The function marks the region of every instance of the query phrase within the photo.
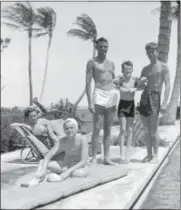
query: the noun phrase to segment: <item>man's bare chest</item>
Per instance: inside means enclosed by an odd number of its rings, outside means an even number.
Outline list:
[[[145,78],[146,76],[149,80],[149,78],[152,79],[150,78],[156,79],[160,79],[162,76],[162,69],[158,66],[153,67],[155,66],[148,68],[146,72],[145,73]]]
[[[101,63],[95,62],[94,65],[94,70],[95,74],[101,74],[108,73],[112,74],[114,70],[113,65],[111,62],[107,62]]]

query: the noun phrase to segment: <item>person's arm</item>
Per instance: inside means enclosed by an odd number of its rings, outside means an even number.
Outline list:
[[[113,83],[116,85],[120,85],[120,76],[117,76],[113,78]]]
[[[134,92],[139,91],[142,89],[140,88],[142,84],[142,82],[139,78],[135,77],[135,83],[134,87],[129,89],[131,91],[129,92]]]
[[[93,76],[93,69],[92,60],[90,60],[90,62],[89,60],[87,64],[86,75],[86,91],[88,102],[88,104],[91,104],[92,103],[91,92],[91,84]]]
[[[19,127],[23,127],[27,129],[28,131],[32,132],[32,130],[31,126],[23,123],[13,123],[9,126],[13,129],[16,128],[18,126]]]
[[[43,160],[42,169],[38,175],[37,173],[37,177],[40,177],[45,175],[48,165],[51,160],[58,152],[60,148],[60,141],[58,137],[54,134],[49,124],[47,124],[48,133],[50,138],[54,141],[54,145],[45,156]]]
[[[169,70],[166,64],[165,66],[164,64],[163,69],[163,77],[165,85],[165,90],[163,100],[161,107],[162,111],[165,111],[167,107],[167,104],[170,92],[170,77]]]
[[[37,97],[34,97],[33,99],[33,103],[44,113],[46,114],[48,111],[38,100]]]
[[[113,79],[113,83],[115,84],[116,88],[120,90],[122,93],[125,92],[129,92],[129,90],[125,88],[122,87],[122,82],[125,80],[123,76],[120,75],[118,76]]]
[[[113,70],[112,75],[113,80],[115,77],[115,65],[113,61],[112,63]]]
[[[71,167],[66,171],[62,174],[63,177],[65,172],[65,177],[63,178],[66,178],[71,175],[74,171],[85,166],[88,160],[88,142],[86,138],[81,137],[80,143],[81,145],[80,144],[81,148],[81,158],[80,162],[79,162],[73,166]]]
[[[91,88],[91,84],[93,76],[93,62],[91,59],[90,62],[89,60],[87,64],[86,75],[86,92],[88,103],[89,109],[93,114],[94,112],[94,110],[92,102],[92,98],[91,95],[92,97]]]
[[[130,90],[125,88],[121,86],[120,87],[119,89],[121,93],[130,92]]]
[[[137,86],[137,91],[141,91],[144,90],[147,84],[146,69],[146,68],[147,67],[143,68],[139,79],[138,77],[136,83],[137,83],[136,88]]]

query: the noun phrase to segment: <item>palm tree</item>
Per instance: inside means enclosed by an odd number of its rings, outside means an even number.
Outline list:
[[[5,39],[1,38],[0,42],[1,46],[1,51],[2,53],[4,49],[7,48],[11,41],[11,39],[9,38],[3,38]],[[4,90],[5,86],[6,85],[2,85],[1,87],[1,91]],[[0,76],[1,81],[2,79],[1,74]]]
[[[33,94],[32,79],[32,65],[31,67],[32,61],[31,49],[32,43],[32,35],[34,28],[33,30],[33,25],[35,21],[35,14],[33,9],[30,3],[28,2],[24,2],[26,3],[16,3],[10,6],[9,6],[2,11],[2,17],[8,22],[3,22],[3,24],[4,24],[12,29],[18,30],[20,31],[24,31],[28,34],[29,44],[28,52],[29,54],[29,63],[28,67],[29,77],[29,81],[30,101],[30,105],[32,105]]]
[[[177,20],[177,43],[178,41],[177,48],[177,59],[176,72],[174,84],[170,100],[168,106],[168,108],[166,112],[160,122],[160,124],[164,124],[171,125],[175,124],[176,119],[176,115],[177,107],[180,95],[180,1],[177,1],[177,6],[176,6],[172,8],[173,10],[172,17]]]
[[[2,53],[4,49],[7,48],[11,41],[11,39],[9,38],[3,38],[5,39],[1,38],[1,43],[0,41],[1,47],[1,51]]]
[[[93,58],[95,57],[96,53],[96,49],[97,31],[96,26],[92,19],[86,14],[82,14],[82,15],[77,17],[76,20],[75,24],[79,27],[81,28],[79,29],[71,29],[66,33],[69,35],[78,37],[82,39],[83,40],[91,40],[93,44]],[[77,107],[79,103],[85,95],[86,89],[84,89],[84,90],[80,96],[77,100],[74,105],[74,107]]]
[[[48,68],[49,52],[52,40],[53,33],[56,23],[56,15],[55,11],[52,8],[48,7],[44,7],[46,8],[41,8],[37,9],[38,14],[37,14],[36,18],[36,22],[42,31],[41,31],[35,35],[37,36],[35,37],[39,37],[47,35],[49,36],[49,40],[47,50],[46,59],[45,70],[43,79],[41,89],[40,98],[40,102],[43,96],[46,82],[47,76]]]
[[[161,8],[159,8],[160,12],[160,25],[158,39],[158,46],[159,54],[158,58],[163,62],[167,63],[168,59],[169,50],[170,44],[171,31],[172,23],[172,10],[171,1],[161,1]]]

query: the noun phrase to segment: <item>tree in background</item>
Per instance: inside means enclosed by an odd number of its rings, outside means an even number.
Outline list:
[[[1,47],[1,51],[2,53],[4,49],[7,48],[11,41],[11,38],[3,38],[5,39],[1,38],[1,43],[0,41]],[[1,92],[5,87],[5,85],[2,85],[1,88]],[[2,79],[1,75],[0,74],[0,79]]]
[[[40,96],[39,100],[41,101],[43,97],[46,83],[47,77],[48,69],[49,53],[52,40],[53,34],[55,28],[56,22],[56,13],[52,8],[48,7],[44,7],[42,8],[38,8],[37,11],[35,23],[40,27],[41,31],[34,36],[39,37],[41,37],[47,35],[48,35],[49,39],[47,49],[46,58],[45,69],[42,83]]]
[[[11,39],[9,38],[3,38],[5,39],[1,38],[1,51],[2,53],[4,49],[7,48],[11,41]]]
[[[93,45],[93,59],[96,55],[96,49],[97,31],[96,26],[92,19],[86,14],[82,14],[82,15],[77,17],[76,20],[75,24],[79,27],[81,28],[79,29],[70,29],[67,33],[68,35],[78,37],[82,39],[83,40],[91,40]],[[80,96],[75,103],[74,106],[77,107],[80,101],[81,101],[84,96],[86,92],[85,88],[84,90]]]
[[[32,77],[32,35],[34,28],[33,30],[33,25],[35,21],[36,16],[34,11],[30,3],[28,2],[22,3],[24,2],[17,2],[19,3],[14,3],[14,4],[7,7],[2,11],[2,17],[5,21],[2,23],[4,24],[10,28],[13,29],[18,30],[22,32],[22,31],[27,33],[29,42],[28,50],[29,58],[28,64],[29,82],[30,100],[29,104],[32,105],[33,96]]]
[[[171,1],[161,1],[161,7],[159,8],[160,12],[160,25],[158,39],[158,48],[159,52],[158,59],[163,62],[167,63],[168,59],[168,57],[170,46],[171,29],[172,25],[172,10]]]
[[[177,61],[175,78],[172,92],[170,100],[168,106],[168,108],[164,114],[160,121],[160,124],[171,125],[175,124],[176,118],[177,109],[178,103],[180,96],[180,1],[177,1],[177,5],[173,7],[172,8],[172,18],[177,21]]]

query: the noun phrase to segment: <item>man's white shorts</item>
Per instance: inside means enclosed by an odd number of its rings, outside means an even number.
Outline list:
[[[117,98],[118,98],[116,89],[107,90],[103,90],[101,89],[95,88],[93,92],[93,100],[94,104],[98,105],[103,106],[106,108],[110,108],[117,105]]]

